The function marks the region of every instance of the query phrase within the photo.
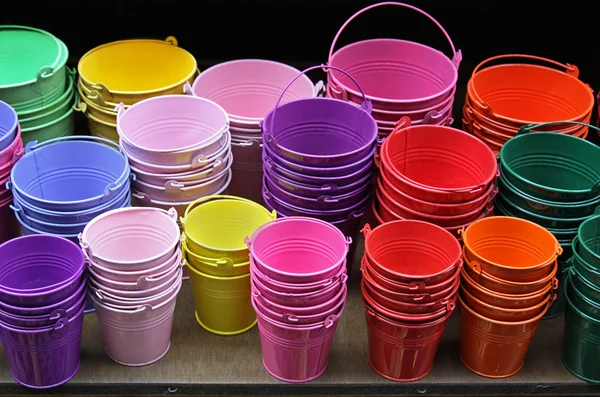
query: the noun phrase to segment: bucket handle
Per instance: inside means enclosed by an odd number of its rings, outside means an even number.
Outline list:
[[[425,294],[426,288],[426,284],[422,281],[413,281],[408,284],[408,289],[416,293],[421,293]],[[368,267],[366,256],[363,256],[361,260],[361,271],[365,271],[363,270]]]
[[[232,259],[227,257],[223,257],[223,258],[214,259],[214,263],[219,267],[233,267],[235,264]],[[181,244],[183,256],[185,258],[189,252],[186,241],[185,241],[187,237],[184,232],[182,232],[181,237]]]
[[[328,63],[331,63],[335,47],[341,34],[348,25],[356,18],[367,11],[378,7],[390,5],[391,6],[397,6],[409,9],[417,12],[424,16],[434,23],[441,31],[449,43],[452,51],[453,56],[452,61],[458,71],[460,63],[462,59],[462,55],[460,50],[456,50],[452,40],[447,32],[440,23],[429,14],[422,10],[414,6],[398,2],[380,2],[382,3],[373,4],[360,10],[353,15],[344,23],[335,36],[329,51]]]
[[[207,203],[211,201],[223,200],[228,199],[247,203],[259,206],[261,205],[251,200],[236,196],[224,195],[213,195],[209,196],[202,197],[189,204],[185,211],[184,216],[180,218],[180,222],[184,228],[189,214],[192,210],[202,204]],[[275,219],[277,215],[275,209],[270,214],[271,219]]]
[[[318,66],[313,66],[303,70],[290,81],[283,90],[278,99],[270,115],[270,131],[265,129],[264,122],[259,123],[264,137],[266,134],[266,141],[271,144],[276,150],[280,150],[272,134],[274,130],[274,120],[281,101],[284,95],[291,85],[299,78],[311,70],[320,69],[334,69],[346,75],[352,80],[359,90],[363,98],[363,101],[360,108],[370,114],[372,110],[372,105],[370,100],[366,98],[364,91],[355,78],[345,71],[337,67],[325,65],[320,65]]]
[[[576,125],[584,126],[597,131],[600,132],[600,128],[596,126],[589,124],[581,122],[575,121],[556,121],[552,122],[548,122],[537,124],[530,124],[521,126],[517,132],[517,135],[521,135],[527,133],[538,132],[533,130],[543,127],[551,125],[559,125],[563,124]]]
[[[36,140],[29,142],[25,147],[24,153],[27,153],[49,145],[54,143],[68,141],[90,141],[98,143],[102,143],[111,146],[117,150],[126,158],[126,155],[118,144],[110,140],[104,138],[92,136],[74,135],[72,136],[58,137],[38,143],[38,141]]]
[[[483,61],[476,66],[471,74],[471,78],[468,84],[471,88],[472,93],[471,98],[473,104],[486,114],[493,117],[495,114],[489,104],[485,103],[481,97],[478,94],[473,83],[473,79],[478,72],[490,63],[498,60],[513,59],[521,59],[540,62],[548,64],[558,69],[564,69],[564,72],[568,75],[578,78],[579,74],[579,69],[574,65],[561,63],[544,57],[522,54],[505,54],[491,57]]]

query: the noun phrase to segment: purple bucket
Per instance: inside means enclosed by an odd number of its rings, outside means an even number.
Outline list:
[[[0,301],[0,309],[10,315],[33,317],[49,315],[56,311],[65,310],[74,305],[78,298],[85,292],[87,295],[87,283],[84,277],[79,284],[77,289],[73,295],[59,302],[47,306],[37,307],[24,307],[16,305],[11,305]]]
[[[80,344],[84,313],[83,304],[72,318],[61,318],[52,326],[36,329],[26,329],[14,327],[0,323],[0,339],[4,348],[13,378],[21,385],[35,389],[44,389],[56,387],[67,382],[75,376],[80,366]]]
[[[283,91],[273,110],[265,118],[261,126],[266,145],[270,145],[273,150],[279,157],[303,166],[326,167],[337,167],[355,163],[369,155],[377,139],[377,125],[371,114],[371,104],[362,93],[364,100],[361,108],[344,101],[320,97],[296,100],[280,105],[281,99],[290,85],[297,79],[309,71],[323,68],[330,70],[331,66],[313,66],[303,71],[293,79]],[[334,69],[348,76],[362,92],[362,90],[354,78],[339,68]]]
[[[0,301],[7,304],[31,307],[51,305],[73,295],[80,285],[79,280],[83,277],[84,263],[84,256],[82,251],[75,243],[60,237],[49,235],[29,235],[14,239],[0,245],[0,257],[3,261],[0,265]]]

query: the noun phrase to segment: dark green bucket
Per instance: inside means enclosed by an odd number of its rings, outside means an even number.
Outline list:
[[[599,307],[598,316],[600,320],[600,287],[596,285],[592,282],[577,272],[577,271],[574,267],[569,268],[570,278],[570,282],[572,283],[575,290],[588,300],[594,304]]]
[[[577,248],[579,254],[584,261],[590,266],[597,269],[600,269],[600,216],[595,216],[590,218],[589,218],[579,226],[577,235],[579,239],[579,244]]]
[[[600,383],[600,365],[598,365],[598,359],[600,356],[600,321],[582,312],[574,303],[572,299],[567,277],[564,287],[566,305],[565,310],[564,333],[562,356],[562,360],[563,364],[567,370],[577,377],[586,381],[594,383]]]
[[[578,236],[573,241],[573,255],[571,261],[572,265],[579,275],[590,281],[593,285],[600,285],[600,270],[592,266],[580,256],[580,246]]]
[[[580,124],[596,130],[594,126],[576,122],[556,122],[522,127],[518,135],[507,141],[502,147],[500,153],[500,162],[506,179],[520,190],[532,196],[546,200],[565,202],[592,200],[598,196],[600,191],[600,147],[577,137],[550,132],[538,132],[522,133],[553,124]]]

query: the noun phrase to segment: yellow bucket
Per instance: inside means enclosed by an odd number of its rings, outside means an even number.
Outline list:
[[[241,263],[235,263],[229,258],[219,258],[217,259],[204,257],[196,254],[188,250],[186,241],[185,240],[185,234],[183,234],[182,243],[182,250],[188,264],[203,273],[210,275],[221,277],[229,277],[241,275],[249,273],[250,262],[248,261]]]
[[[223,258],[228,258],[234,263],[243,263],[249,260],[249,251],[244,238],[251,236],[258,227],[276,218],[276,211],[270,212],[262,206],[252,201],[234,196],[218,195],[204,197],[195,201],[188,206],[184,215],[180,220],[186,236],[186,241],[188,250],[200,256],[216,259]]]
[[[227,336],[240,334],[251,329],[257,322],[256,315],[251,302],[250,274],[231,277],[220,277],[204,274],[187,263],[196,309],[196,319],[201,327],[214,334]]]
[[[197,63],[194,57],[187,51],[177,46],[177,40],[173,37],[168,37],[165,41],[157,40],[125,40],[108,43],[93,49],[85,54],[78,63],[78,71],[84,90],[86,95],[91,94],[101,96],[105,101],[117,104],[122,102],[128,106],[141,100],[160,95],[177,94],[183,94],[183,87],[186,82],[192,83],[197,73]]]
[[[88,115],[92,116],[96,119],[104,122],[110,124],[116,125],[117,112],[112,111],[108,108],[100,106],[84,96],[81,91],[78,84],[79,100],[76,106],[75,110],[84,113],[87,117]]]

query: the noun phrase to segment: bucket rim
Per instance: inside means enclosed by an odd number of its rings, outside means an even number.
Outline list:
[[[21,329],[17,327],[11,325],[4,322],[0,322],[0,328],[3,328],[11,332],[22,334],[39,334],[49,332],[58,331],[64,327],[76,322],[83,318],[84,314],[85,306],[85,299],[83,304],[82,304],[78,311],[70,317],[63,317],[58,320],[56,324],[44,327],[36,328],[38,327],[24,327]]]
[[[471,315],[475,316],[479,319],[496,325],[513,326],[518,326],[531,324],[535,322],[540,320],[546,313],[551,304],[550,302],[546,302],[546,308],[540,313],[534,317],[530,319],[516,322],[502,321],[491,319],[479,314],[467,305],[458,293],[457,298],[460,304],[459,306],[463,308],[468,311]]]
[[[563,286],[564,291],[564,295],[566,300],[569,307],[575,311],[577,315],[594,324],[600,327],[600,319],[597,319],[585,313],[578,308],[573,302],[569,295],[568,289],[569,290],[568,286],[570,281],[568,273]]]
[[[246,278],[250,278],[250,273],[232,276],[217,276],[201,272],[195,268],[186,260],[185,266],[187,266],[189,271],[190,270],[195,274],[200,277],[205,277],[210,279],[213,280],[221,281],[226,280],[240,280]]]

